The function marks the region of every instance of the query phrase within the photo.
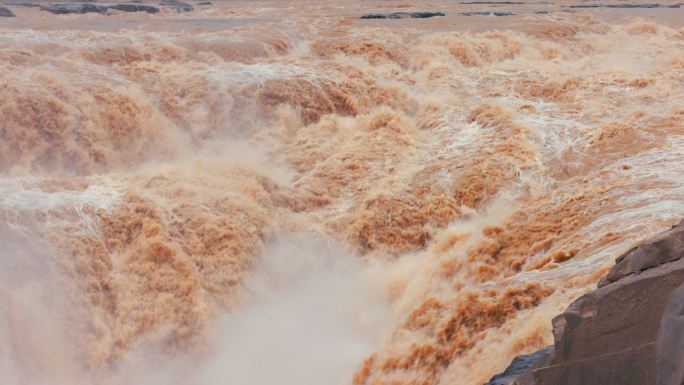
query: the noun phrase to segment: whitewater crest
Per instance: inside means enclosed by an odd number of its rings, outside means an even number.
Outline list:
[[[510,16],[518,21],[500,29],[455,29],[443,17],[421,20],[361,20],[331,5],[265,6],[239,3],[198,7],[194,13],[122,16],[90,15],[44,16],[38,29],[24,29],[21,18],[39,10],[16,8],[17,20],[0,29],[0,384],[216,385],[231,377],[236,385],[344,384],[365,385],[479,385],[504,368],[513,356],[534,351],[552,342],[550,319],[575,298],[591,289],[623,251],[678,222],[684,214],[684,29],[665,22],[636,19],[613,21],[581,13]],[[127,18],[150,28],[125,29]],[[80,22],[97,28],[67,27]]]

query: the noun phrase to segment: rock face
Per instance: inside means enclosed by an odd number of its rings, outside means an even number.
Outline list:
[[[429,18],[437,16],[445,16],[445,14],[438,12],[394,12],[396,13],[382,14],[367,14],[360,17],[362,19],[391,19],[414,18]]]
[[[680,259],[684,256],[684,220],[677,226],[646,243],[636,246],[618,258],[615,265],[604,279],[600,281],[598,286],[602,287],[617,281],[626,276],[643,271],[656,266],[672,261]]]
[[[684,285],[682,285],[671,294],[666,304],[657,340],[657,385],[679,385],[684,384]]]
[[[507,369],[503,372],[494,376],[484,385],[513,385],[517,379],[529,369],[533,367],[537,367],[546,362],[553,353],[553,346],[550,346],[528,355],[523,355],[515,357]]]
[[[78,14],[93,13],[97,13],[106,14],[108,7],[103,5],[83,3],[81,4],[73,4],[70,3],[66,4],[41,5],[39,9],[55,14]]]
[[[117,5],[112,5],[107,8],[125,12],[144,12],[152,14],[160,12],[158,8],[151,6],[135,4],[115,4]]]
[[[684,220],[672,229],[630,250],[616,260],[616,265],[600,283],[598,289],[577,299],[567,310],[553,320],[554,345],[553,353],[545,360],[540,360],[520,374],[501,384],[533,385],[653,385],[681,385],[684,376],[684,257]]]
[[[15,17],[15,14],[9,9],[1,5],[0,6],[0,17]]]

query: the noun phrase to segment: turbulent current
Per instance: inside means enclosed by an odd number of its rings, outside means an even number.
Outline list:
[[[548,13],[535,12],[542,4],[513,5],[515,16],[456,16],[456,12],[491,8],[487,5],[421,3],[421,8],[383,1],[318,4],[314,2],[216,2],[187,13],[54,15],[29,7],[13,7],[18,17],[0,21],[0,383],[4,385],[324,385],[480,385],[515,357],[552,343],[550,319],[579,295],[591,290],[617,257],[636,243],[678,222],[684,215],[684,31],[680,9],[618,10],[577,10],[553,5]],[[428,19],[360,20],[362,13],[437,10],[447,15]]]

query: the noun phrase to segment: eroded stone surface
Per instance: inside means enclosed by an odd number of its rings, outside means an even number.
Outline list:
[[[684,381],[684,283],[671,294],[666,304],[663,316],[660,325],[656,348],[657,348],[657,385],[681,385]]]
[[[604,279],[599,284],[599,288],[631,274],[637,273],[655,266],[684,257],[684,220],[670,230],[658,236],[653,239],[633,248],[618,258],[615,265]]]
[[[517,373],[504,373],[492,379],[504,378],[506,382],[491,382],[487,385],[652,385],[681,385],[684,377],[684,274],[684,222],[680,222],[670,230],[633,248],[616,260],[616,265],[600,283],[598,289],[575,300],[566,311],[553,319],[554,347],[548,359]]]

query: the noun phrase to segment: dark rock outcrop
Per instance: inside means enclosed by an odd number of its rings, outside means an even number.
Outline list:
[[[39,9],[55,14],[76,14],[95,13],[106,14],[108,7],[103,5],[86,3],[67,3],[63,4],[41,5]]]
[[[609,385],[645,385],[654,384],[656,379],[655,354],[655,343],[665,303],[670,293],[684,281],[684,260],[679,260],[647,270],[637,275],[631,275],[601,288],[576,300],[565,312],[553,320],[555,352],[548,367],[537,369],[533,374],[538,384],[571,385],[583,385],[589,383]]]
[[[13,6],[18,6],[30,8],[39,8],[42,6],[39,4],[24,2],[14,2],[10,4]]]
[[[172,9],[178,13],[185,12],[190,12],[194,10],[193,6],[187,3],[177,0],[161,0],[159,4],[163,6],[168,7]]]
[[[469,2],[460,2],[460,4],[475,5],[519,5],[528,4],[524,2],[504,1],[471,1]]]
[[[1,5],[0,6],[0,17],[15,17],[15,14],[9,9],[8,8]]]
[[[112,5],[107,8],[112,9],[119,11],[126,12],[145,12],[151,14],[159,13],[160,9],[152,6],[136,4],[115,4],[117,5]]]
[[[545,361],[532,366],[503,384],[533,385],[654,385],[658,378],[658,385],[681,385],[684,374],[684,288],[684,220],[670,230],[628,251],[616,260],[616,264],[596,290],[575,300],[566,311],[552,320],[554,339],[553,353]]]
[[[459,15],[466,16],[498,16],[496,17],[505,16],[511,16],[515,14],[513,12],[509,12],[501,11],[503,12],[495,11],[467,11],[469,12],[465,12],[459,13]]]
[[[390,18],[389,15],[390,14],[367,14],[362,16],[361,15],[360,19],[386,19]]]
[[[445,16],[445,14],[440,12],[413,12],[409,14],[411,18],[429,18],[439,16]]]
[[[414,18],[429,18],[439,16],[445,16],[445,14],[440,12],[393,12],[395,13],[381,14],[367,14],[360,17],[362,19],[391,19]]]
[[[661,320],[659,332],[656,345],[657,351],[657,385],[679,385],[684,384],[684,285],[682,285],[671,294],[666,304],[663,316]]]
[[[525,371],[533,367],[538,367],[546,363],[553,352],[553,346],[550,346],[528,355],[522,355],[515,357],[511,363],[505,371],[492,377],[485,385],[513,385]]]
[[[619,3],[615,4],[583,4],[569,5],[568,8],[680,8],[681,4],[668,4],[646,3],[641,4],[623,3]]]

